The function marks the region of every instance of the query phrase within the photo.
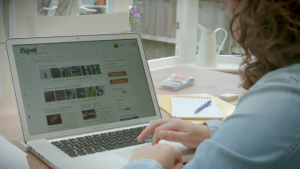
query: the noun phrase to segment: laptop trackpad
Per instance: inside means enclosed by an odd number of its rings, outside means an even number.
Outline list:
[[[118,151],[118,155],[119,155],[124,158],[128,160],[129,161],[131,157],[135,150],[141,147],[147,146],[151,144],[141,144],[143,145],[133,146],[135,147],[130,147],[126,148],[126,150],[119,152]]]
[[[162,144],[166,144],[170,145],[175,148],[181,150],[183,155],[183,162],[187,162],[191,160],[194,156],[195,150],[197,149],[193,149],[186,147],[183,145],[179,143],[164,141],[162,140],[158,143]],[[133,149],[126,150],[118,153],[120,156],[128,160],[129,161],[132,155],[137,148],[149,145],[151,144],[145,144],[140,146],[134,147],[131,148]]]

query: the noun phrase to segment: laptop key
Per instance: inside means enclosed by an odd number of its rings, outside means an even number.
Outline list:
[[[85,152],[77,152],[77,154],[81,156],[86,155],[88,154]]]
[[[137,127],[137,130],[141,131],[145,128],[142,127]]]
[[[117,145],[113,146],[109,146],[103,147],[107,150],[111,150],[121,148],[127,147],[135,145],[144,144],[144,142],[140,142],[136,141],[134,142],[133,142],[122,144]]]
[[[128,136],[124,136],[123,139],[130,139],[132,137]]]
[[[95,138],[100,138],[100,135],[96,134],[97,135],[92,135],[94,139]]]
[[[109,136],[116,135],[116,133],[114,132],[109,132],[108,134]]]
[[[91,154],[95,153],[95,151],[91,150],[87,150],[86,153]]]
[[[99,139],[94,141],[98,144],[102,143],[101,142],[101,140]]]
[[[87,140],[92,140],[92,136],[85,136],[84,138]]]
[[[72,143],[77,142],[77,140],[75,139],[68,139],[68,141]]]
[[[114,146],[119,144],[113,143],[109,143],[108,146]]]
[[[71,157],[77,157],[79,155],[75,154],[67,154]]]
[[[85,152],[85,150],[83,149],[78,149],[74,150],[78,153],[81,152]]]
[[[117,136],[115,135],[111,135],[110,138],[113,139],[117,138]]]
[[[98,149],[93,149],[97,152],[101,152],[106,151],[105,149],[101,148],[96,148]]]
[[[69,143],[70,146],[75,146],[79,144],[76,143]]]
[[[137,131],[137,128],[131,128],[130,131]]]
[[[125,134],[131,132],[127,129],[123,130],[123,131]]]
[[[90,140],[85,140],[85,143],[89,143],[88,144],[93,141],[92,139]]]
[[[128,143],[132,142],[131,139],[126,139],[125,138],[124,143]]]
[[[63,140],[59,142],[64,145],[68,145],[70,143],[66,140]]]
[[[145,139],[145,141],[144,139],[145,143],[149,143],[152,142],[152,139]]]
[[[57,146],[59,149],[64,148],[70,148],[72,146],[66,145],[60,145],[62,146]]]
[[[86,151],[82,148],[78,149],[75,149],[76,152],[84,152]]]
[[[147,139],[152,139],[153,138],[152,134],[151,136],[148,136]]]
[[[106,140],[110,137],[107,135],[106,136],[102,136],[101,139],[102,140]]]
[[[123,131],[119,130],[121,131],[116,131],[116,134],[119,135],[123,133]]]
[[[97,145],[97,142],[93,141],[88,144],[92,145],[90,146]]]
[[[68,150],[64,151],[66,154],[73,154],[77,153],[73,150]]]
[[[82,142],[78,142],[77,145],[76,145],[73,147],[79,146],[83,146],[83,143]]]
[[[83,148],[87,151],[88,150],[94,150],[90,147]]]
[[[102,147],[104,147],[108,146],[108,143],[104,143],[106,144],[101,144]]]
[[[98,145],[93,145],[92,148],[94,149],[102,147]]]
[[[90,146],[90,144],[86,142],[85,142],[81,145],[86,146]]]
[[[133,138],[136,138],[140,135],[135,134],[132,135]]]
[[[80,142],[84,142],[86,140],[82,137],[77,137],[79,138],[75,138]]]
[[[73,151],[75,149],[72,147],[68,147],[64,148],[61,148],[62,151]]]
[[[101,140],[100,143],[107,143],[109,141],[105,140]]]
[[[56,141],[57,142],[50,142],[54,145],[57,146],[61,146],[62,144],[60,142]]]

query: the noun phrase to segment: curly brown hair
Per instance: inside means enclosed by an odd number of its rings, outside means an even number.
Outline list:
[[[238,38],[235,39],[244,50],[243,61],[241,65],[241,75],[243,82],[242,87],[249,90],[258,80],[268,73],[277,69],[291,65],[295,63],[300,63],[300,0],[237,0],[237,5],[234,11],[236,11],[237,7],[242,1],[246,1],[246,4],[242,11],[236,12],[231,21],[230,29],[232,34],[238,33]]]

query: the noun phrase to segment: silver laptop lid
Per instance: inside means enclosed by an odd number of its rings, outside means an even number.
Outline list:
[[[82,36],[42,38],[10,39],[6,42],[9,56],[15,90],[24,136],[26,141],[44,138],[53,138],[120,127],[131,125],[144,123],[161,118],[156,98],[147,63],[139,34],[124,34],[122,35]]]

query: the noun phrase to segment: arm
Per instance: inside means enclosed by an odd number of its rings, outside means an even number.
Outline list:
[[[270,76],[263,79],[242,97],[233,115],[227,118],[220,128],[211,139],[204,141],[198,148],[194,159],[185,166],[186,169],[205,168],[238,168],[249,169],[254,168],[258,169],[265,168],[276,168],[281,165],[287,165],[286,162],[292,159],[295,154],[300,147],[300,126],[299,122],[300,116],[300,84],[296,79],[283,75]]]
[[[145,159],[140,160],[134,161],[123,168],[124,169],[163,169],[163,167],[157,161],[153,160]],[[213,120],[205,123],[205,125],[207,125],[210,131],[210,136],[212,137],[215,132],[217,131],[219,127],[222,123],[221,121],[217,120]]]
[[[288,168],[300,168],[299,160],[300,154],[300,125],[299,121],[300,117],[300,81],[283,74],[284,75],[271,76],[264,78],[259,82],[241,98],[234,114],[226,119],[215,134],[212,132],[213,137],[202,142],[196,151],[195,158],[184,167],[185,169],[208,168],[241,168],[245,169],[279,168],[279,166],[284,166]],[[159,169],[158,165],[149,163],[141,159],[140,164],[155,169]]]
[[[218,130],[223,122],[218,120],[210,120],[212,121],[208,121],[203,124],[206,125],[207,125],[209,129],[210,133],[210,138],[214,137],[213,136]]]

